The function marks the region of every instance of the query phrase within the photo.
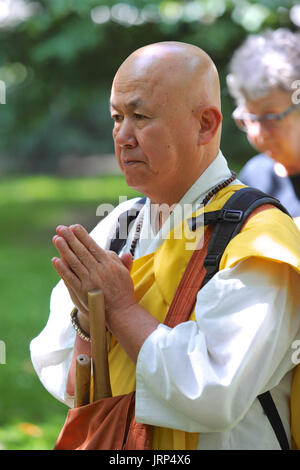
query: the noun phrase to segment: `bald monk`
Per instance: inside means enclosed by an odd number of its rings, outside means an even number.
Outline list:
[[[74,391],[74,358],[80,353],[90,353],[87,291],[97,288],[103,289],[106,304],[107,326],[112,334],[109,353],[109,363],[113,396],[136,391],[135,419],[139,422],[154,425],[152,449],[281,449],[276,436],[256,397],[270,389],[290,441],[288,400],[291,386],[293,342],[299,338],[300,319],[298,314],[300,301],[297,291],[300,271],[299,232],[290,218],[274,207],[265,207],[248,219],[240,234],[231,241],[222,258],[219,271],[198,293],[196,303],[189,320],[172,327],[164,325],[165,318],[184,270],[193,252],[186,244],[191,240],[184,230],[178,239],[171,235],[189,216],[221,209],[229,197],[244,185],[233,177],[220,148],[221,126],[222,119],[218,73],[210,57],[198,47],[178,42],[163,42],[142,47],[130,55],[120,67],[113,80],[110,103],[116,157],[128,185],[146,195],[146,201],[132,226],[119,255],[109,250],[120,215],[134,206],[138,198],[120,203],[89,235],[81,225],[58,226],[53,241],[60,255],[51,260],[61,280],[52,292],[49,321],[40,335],[31,342],[31,357],[38,376],[48,391],[72,408]],[[69,316],[75,305],[76,309],[76,332]]]

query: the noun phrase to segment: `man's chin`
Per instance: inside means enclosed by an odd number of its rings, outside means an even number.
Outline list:
[[[145,194],[144,193],[145,185],[141,182],[139,178],[135,177],[134,177],[130,174],[126,173],[126,171],[123,171],[127,185],[132,189],[143,194]]]

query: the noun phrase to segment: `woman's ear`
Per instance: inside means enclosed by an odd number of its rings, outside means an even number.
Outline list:
[[[214,106],[200,106],[196,112],[196,116],[199,122],[200,126],[198,138],[198,145],[207,145],[213,138],[217,132],[222,121],[222,115],[218,108]]]

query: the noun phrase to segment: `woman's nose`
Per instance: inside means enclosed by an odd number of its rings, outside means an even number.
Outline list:
[[[268,129],[265,125],[258,121],[254,122],[252,122],[247,125],[247,133],[250,140],[258,144],[262,144],[269,140],[269,134],[270,134]]]

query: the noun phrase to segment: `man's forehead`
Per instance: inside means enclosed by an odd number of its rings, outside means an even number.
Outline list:
[[[158,83],[162,83],[164,76],[161,72],[160,67],[146,67],[134,62],[133,66],[120,68],[115,77],[113,83],[112,90],[118,92],[130,92],[136,90],[141,90],[142,93],[147,92],[149,88],[154,88]]]
[[[110,100],[111,107],[116,107],[119,105],[125,106],[128,108],[149,108],[156,99],[164,101],[168,88],[162,81],[150,80],[133,80],[127,79],[125,80],[120,80],[114,81],[112,88]]]

